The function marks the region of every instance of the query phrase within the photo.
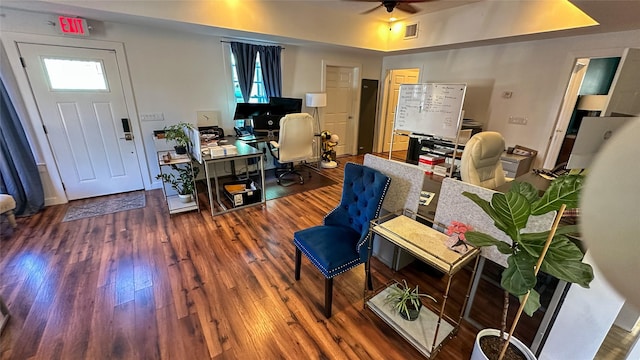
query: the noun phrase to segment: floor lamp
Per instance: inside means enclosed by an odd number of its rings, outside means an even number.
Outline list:
[[[314,119],[316,122],[316,128],[314,134],[316,138],[316,152],[318,157],[317,161],[318,169],[320,169],[320,164],[322,159],[321,148],[321,136],[320,119],[319,115],[318,108],[326,106],[327,100],[326,93],[306,93],[306,106],[309,107],[314,108],[313,115]]]

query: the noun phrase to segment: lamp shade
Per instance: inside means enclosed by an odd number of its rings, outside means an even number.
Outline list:
[[[307,93],[306,96],[306,106],[309,107],[325,107],[327,103],[327,100],[326,93]]]

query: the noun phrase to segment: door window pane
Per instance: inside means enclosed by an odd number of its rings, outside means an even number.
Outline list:
[[[75,60],[55,58],[45,58],[44,62],[50,86],[52,90],[108,90],[102,62],[89,60]]]

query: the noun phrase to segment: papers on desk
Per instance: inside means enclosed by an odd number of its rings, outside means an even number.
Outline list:
[[[209,147],[209,152],[212,157],[217,156],[233,155],[238,154],[238,152],[236,146],[232,145],[221,145],[223,146],[219,146]]]
[[[432,192],[425,191],[421,191],[419,202],[419,206],[420,205],[426,206],[429,205],[431,201],[432,201],[436,194]]]

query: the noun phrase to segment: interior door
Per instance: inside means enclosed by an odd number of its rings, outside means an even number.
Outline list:
[[[577,60],[572,72],[568,87],[565,93],[562,106],[550,144],[548,149],[543,168],[548,169],[554,168],[567,132],[568,127],[578,98],[578,94],[586,72],[589,62],[589,58]]]
[[[618,115],[633,116],[640,116],[640,49],[625,49],[624,53],[609,92],[608,101],[603,112],[604,116],[614,116]]]
[[[387,152],[391,150],[391,136],[393,133],[393,127],[396,109],[398,102],[398,97],[401,84],[415,84],[418,82],[419,74],[419,69],[397,69],[395,70],[391,70],[388,76],[388,85],[385,90],[386,96],[386,101],[384,117],[384,129],[383,152]],[[405,136],[401,136],[395,135],[393,142],[393,151],[403,150],[407,150],[409,137]]]
[[[361,94],[359,118],[358,131],[358,154],[372,153],[374,140],[376,115],[378,86],[378,80],[367,79],[363,79],[361,86]]]
[[[84,198],[143,189],[143,183],[125,101],[115,51],[94,49],[23,43],[17,44],[28,77],[67,196],[69,200]]]
[[[338,135],[340,139],[335,149],[337,155],[348,154],[352,154],[355,142],[355,131],[353,121],[353,101],[354,97],[353,78],[354,77],[353,68],[347,67],[327,66],[326,71],[325,89],[327,96],[327,105],[324,110],[322,129]]]

